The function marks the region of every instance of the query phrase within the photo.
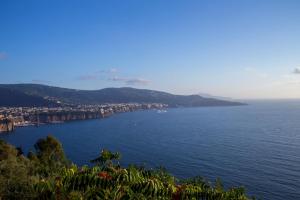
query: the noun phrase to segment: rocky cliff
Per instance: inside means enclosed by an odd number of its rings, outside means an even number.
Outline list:
[[[5,119],[1,119],[0,122],[0,132],[10,132],[14,130],[14,125],[13,120],[6,118]]]

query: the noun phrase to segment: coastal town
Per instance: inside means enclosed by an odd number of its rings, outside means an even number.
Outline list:
[[[0,107],[0,132],[10,132],[14,131],[16,127],[31,126],[38,126],[43,124],[58,123],[62,123],[68,121],[80,120],[104,118],[116,113],[130,112],[139,110],[143,110],[156,109],[159,111],[163,110],[168,106],[167,104],[153,103],[142,104],[138,103],[122,103],[118,104],[113,104],[91,105],[68,105],[56,107]]]

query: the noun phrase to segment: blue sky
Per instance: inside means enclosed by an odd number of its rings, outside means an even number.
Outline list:
[[[300,98],[300,1],[278,0],[208,0],[180,0],[109,0],[105,1],[49,0],[18,0],[0,0],[0,83],[38,83],[78,89],[98,89],[106,87],[121,87],[126,86],[161,90],[179,94],[209,93],[215,95],[237,98]]]

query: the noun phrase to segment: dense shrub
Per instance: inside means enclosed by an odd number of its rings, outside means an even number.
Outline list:
[[[136,199],[138,200],[145,199],[177,200],[181,199],[222,200],[244,200],[248,199],[243,188],[234,188],[227,190],[224,189],[220,180],[214,185],[209,184],[200,177],[196,177],[188,180],[178,180],[162,168],[149,170],[142,167],[132,166],[123,169],[116,161],[120,159],[120,154],[111,152],[107,150],[102,150],[99,156],[90,162],[96,163],[94,167],[79,167],[69,162],[66,158],[61,144],[54,138],[49,136],[45,139],[40,139],[35,145],[35,152],[30,152],[26,158],[22,153],[22,150],[14,147],[1,140],[0,143],[0,199],[70,199],[68,200],[91,199],[123,200]]]

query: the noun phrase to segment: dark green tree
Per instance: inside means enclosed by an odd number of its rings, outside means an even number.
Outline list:
[[[32,166],[30,160],[25,157],[19,153],[20,151],[13,146],[1,140],[0,141],[0,199],[31,199],[35,196],[35,192],[33,191],[32,184],[36,181],[36,177],[32,176]]]
[[[39,139],[34,146],[36,151],[36,155],[39,160],[39,161],[46,173],[49,172],[55,172],[61,168],[69,165],[70,163],[67,159],[63,149],[62,145],[57,139],[52,136],[48,136],[44,139]],[[35,156],[31,155],[31,159]]]

